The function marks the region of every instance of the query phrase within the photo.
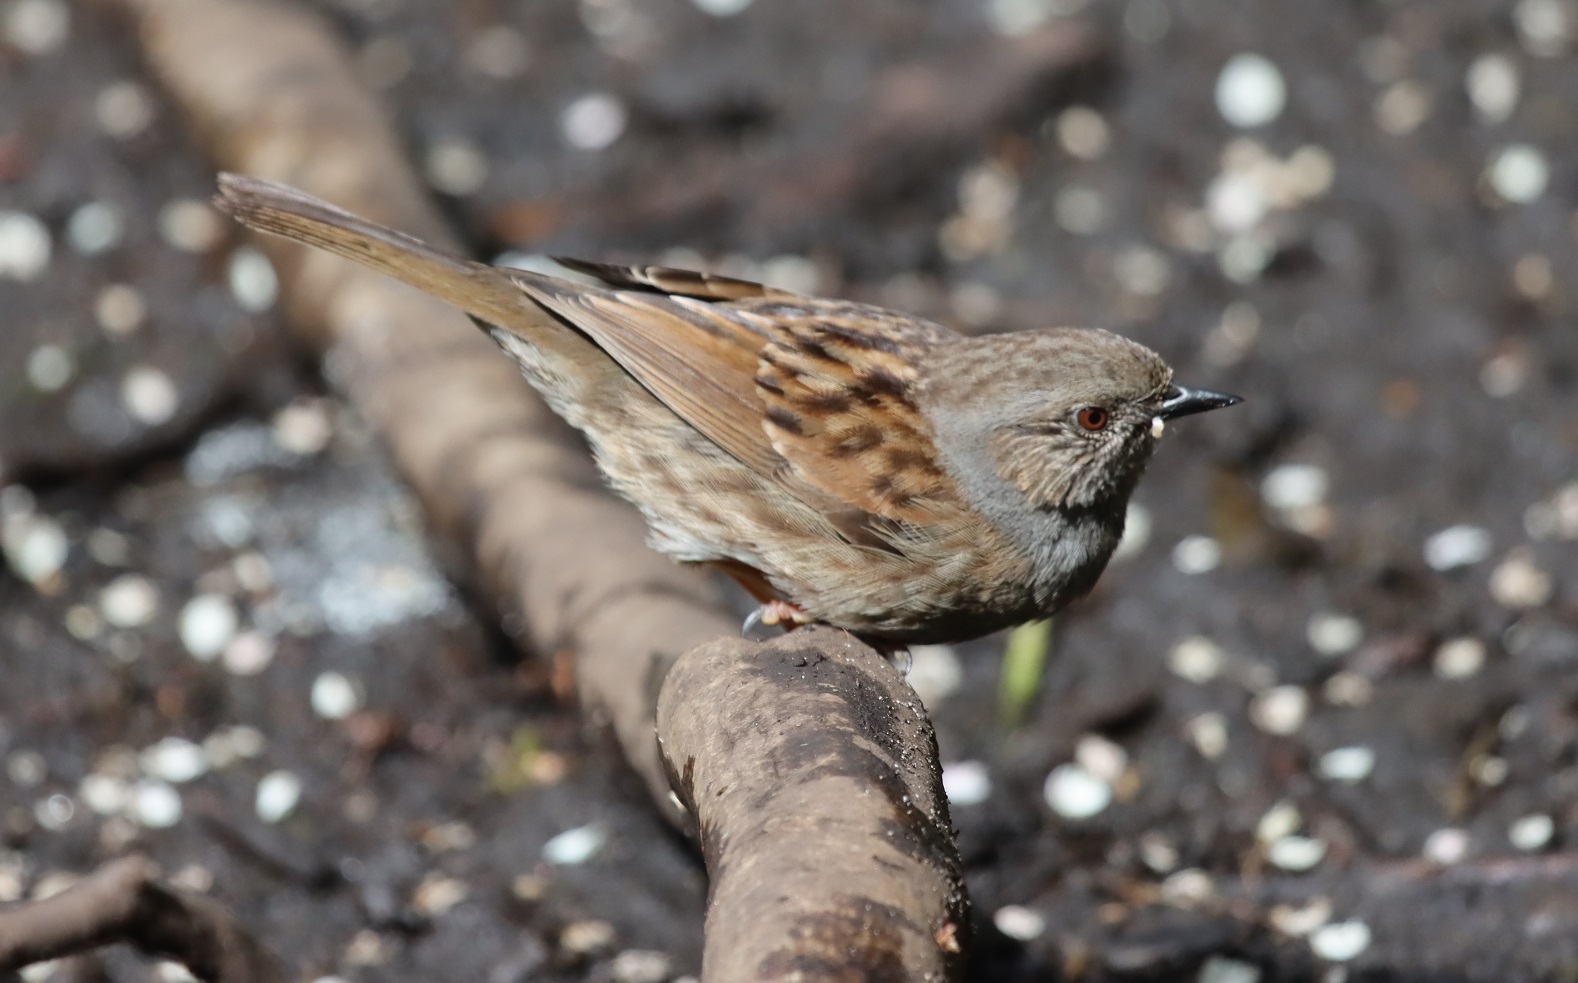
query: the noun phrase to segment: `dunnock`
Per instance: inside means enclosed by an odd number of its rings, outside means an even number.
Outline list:
[[[217,205],[247,225],[338,253],[442,298],[472,315],[514,360],[555,411],[585,434],[610,485],[644,512],[655,548],[682,561],[720,566],[752,591],[772,620],[821,621],[873,639],[903,644],[962,640],[1053,613],[1092,587],[1120,539],[1128,499],[1168,419],[1237,403],[1238,397],[1173,384],[1169,367],[1149,348],[1104,331],[1062,328],[970,338],[918,317],[857,303],[806,297],[740,280],[669,269],[560,261],[599,283],[588,285],[459,259],[284,186],[223,174]]]

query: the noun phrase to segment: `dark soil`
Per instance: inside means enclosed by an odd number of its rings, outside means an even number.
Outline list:
[[[1394,0],[1386,4],[1097,0],[1071,18],[1099,41],[1077,70],[1008,83],[961,123],[940,107],[938,133],[863,145],[864,96],[895,65],[948,74],[951,87],[987,86],[1001,42],[978,0],[758,1],[740,15],[714,19],[684,0],[340,0],[321,4],[382,87],[417,159],[450,191],[439,198],[478,251],[656,258],[682,246],[724,266],[814,280],[818,290],[915,308],[972,330],[1061,323],[1108,325],[1160,350],[1179,379],[1246,395],[1243,407],[1173,424],[1137,497],[1149,535],[1134,555],[1113,565],[1093,596],[1058,619],[1049,670],[1025,720],[1006,722],[997,695],[1002,638],[961,646],[962,680],[932,699],[944,762],[983,763],[993,783],[988,799],[954,808],[977,918],[973,979],[1558,980],[1578,979],[1578,72],[1553,19],[1578,38],[1578,9],[1562,1]],[[493,616],[456,590],[430,555],[413,505],[351,410],[321,400],[324,382],[289,347],[272,312],[249,312],[226,284],[237,237],[228,227],[193,252],[171,247],[158,228],[174,198],[206,199],[212,176],[148,81],[113,10],[72,5],[63,47],[36,55],[0,34],[0,208],[42,220],[55,241],[47,269],[30,281],[0,275],[0,516],[12,554],[52,522],[69,543],[63,569],[36,582],[0,572],[0,901],[57,884],[137,844],[177,877],[209,884],[304,979],[656,980],[698,971],[705,884],[699,856],[669,832],[594,727],[554,699],[554,652],[517,659]],[[84,779],[135,782],[137,752],[170,735],[200,742],[241,723],[263,735],[262,750],[180,785],[182,821],[166,830],[97,813]],[[1320,148],[1334,166],[1329,190],[1292,194],[1234,241],[1204,209],[1224,167],[1246,178],[1238,138],[1320,183]],[[195,660],[177,634],[185,602],[198,593],[226,595],[274,657],[255,675]],[[1288,105],[1274,123],[1237,131],[1220,116],[1213,95],[1221,67],[1238,52],[1259,51],[1280,69]],[[1112,741],[1126,752],[1113,803],[1096,816],[1071,820],[1048,808],[1042,783],[1084,739],[1090,765]],[[610,146],[580,150],[565,137],[561,115],[577,98],[613,95],[628,115]],[[1521,95],[1504,121],[1471,101],[1464,79],[1484,54],[1501,54],[1521,81]],[[1520,204],[1488,169],[1507,146],[1536,147],[1549,165],[1548,186]],[[1325,846],[1308,873],[1279,869],[1268,812]],[[284,770],[298,778],[301,802],[279,823],[264,823],[253,807],[260,780]],[[89,201],[111,205],[125,236],[86,256],[70,238]],[[309,693],[323,672],[347,676],[361,710],[331,721],[314,712]],[[1323,959],[1362,928],[1311,937],[1289,915],[1329,908],[1328,924],[1362,923],[1371,940],[1342,965]],[[1438,531],[1468,524],[1486,547],[1451,570],[1424,545]],[[543,846],[557,833],[591,826],[603,845],[584,863],[548,863]],[[122,137],[101,119],[125,122],[113,83],[140,80],[152,101],[151,120]],[[128,414],[124,393],[153,366],[174,388],[164,412]],[[1207,638],[1219,651],[1220,672],[1180,676],[1180,641]],[[144,624],[105,623],[145,577],[158,602]],[[1373,751],[1373,771],[1331,779],[1320,762],[1341,747]],[[127,952],[109,950],[102,964],[115,981],[155,976]],[[54,384],[41,345],[57,345],[74,368]],[[327,423],[332,436],[320,451],[291,428]],[[1294,503],[1276,488],[1310,491],[1313,465],[1330,489]],[[1088,107],[1106,123],[1107,146],[1092,154]],[[140,292],[145,316],[126,327],[124,291]],[[94,979],[86,962],[56,967],[56,979]],[[1045,920],[1009,939],[1021,905]],[[1307,718],[1266,719],[1307,696]],[[524,64],[511,66],[511,38],[525,40]],[[948,657],[918,652],[918,673]]]

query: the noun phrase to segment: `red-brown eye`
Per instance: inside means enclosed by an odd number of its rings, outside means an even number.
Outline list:
[[[1100,431],[1106,428],[1110,421],[1110,414],[1103,408],[1095,406],[1089,406],[1078,411],[1076,418],[1080,426],[1087,431],[1093,432]]]

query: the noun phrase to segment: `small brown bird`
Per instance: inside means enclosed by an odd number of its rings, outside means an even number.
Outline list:
[[[228,174],[221,176],[218,206],[249,226],[335,252],[457,305],[485,327],[557,413],[585,434],[609,483],[646,515],[655,548],[682,561],[715,565],[735,576],[764,606],[765,621],[824,622],[868,638],[901,644],[963,640],[1051,614],[1092,587],[1120,539],[1128,499],[1167,420],[1240,402],[1238,397],[1172,384],[1170,369],[1154,351],[1106,331],[1063,328],[970,338],[921,318],[858,303],[806,297],[740,280],[670,269],[559,261],[599,282],[593,286],[459,259],[285,186]]]

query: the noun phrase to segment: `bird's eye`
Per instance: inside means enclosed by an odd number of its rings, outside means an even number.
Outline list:
[[[1104,430],[1110,422],[1110,414],[1106,409],[1096,406],[1088,406],[1078,411],[1076,418],[1079,425],[1086,431],[1093,432]]]

